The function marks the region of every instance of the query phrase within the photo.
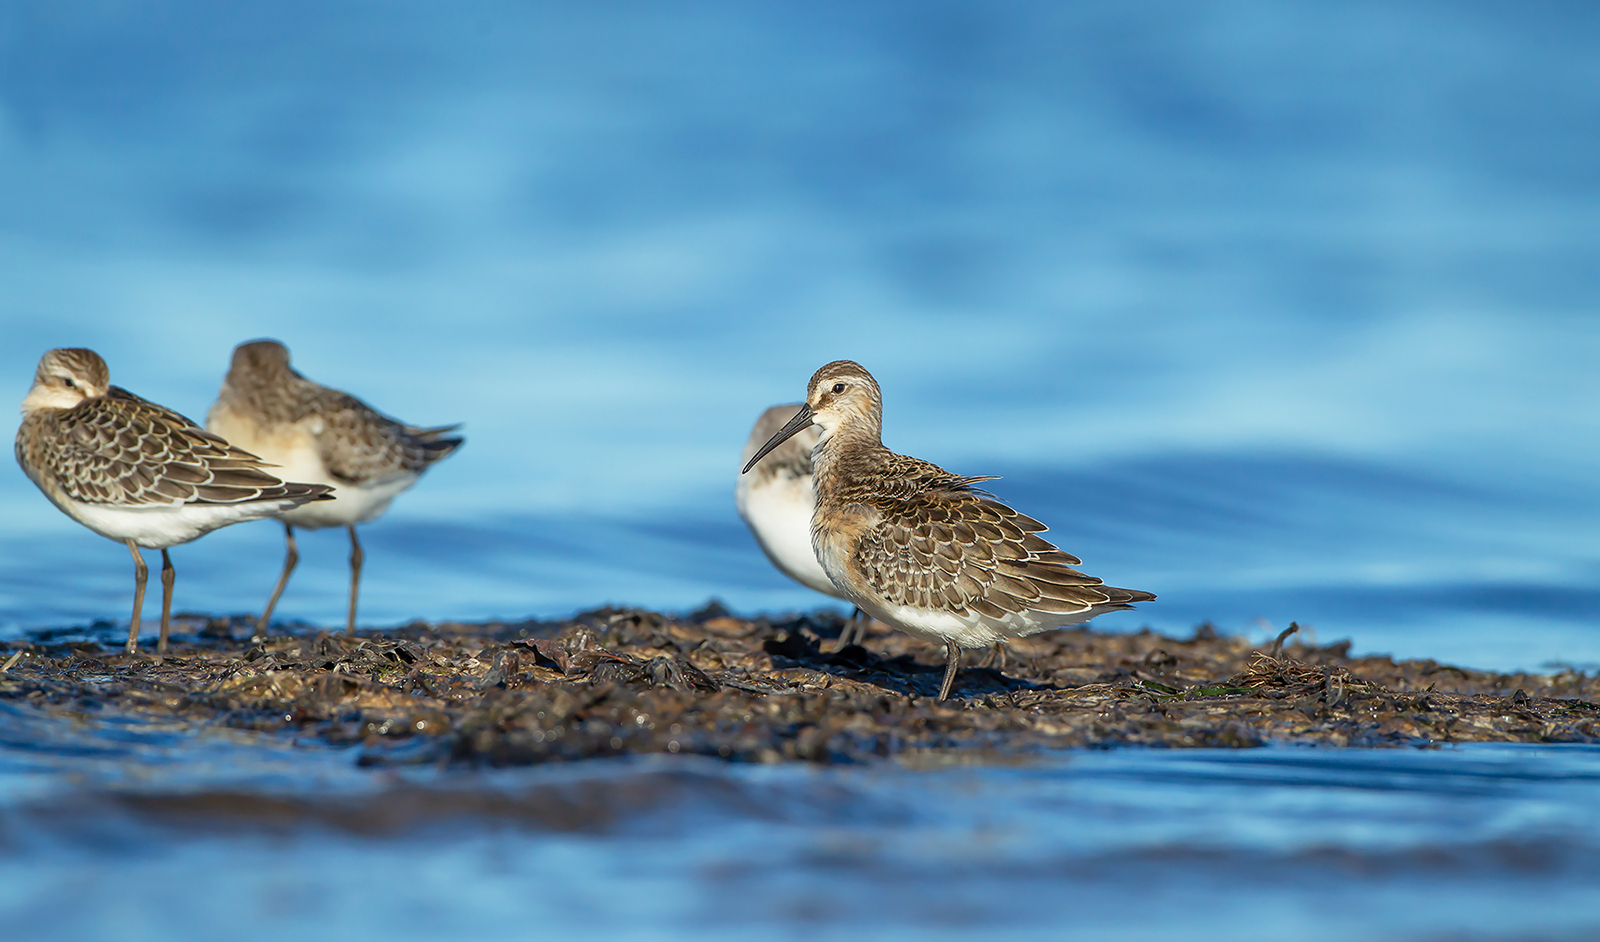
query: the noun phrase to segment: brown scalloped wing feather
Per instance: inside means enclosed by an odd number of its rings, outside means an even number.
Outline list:
[[[373,481],[403,473],[420,472],[448,455],[463,443],[463,439],[443,437],[457,426],[424,429],[408,426],[376,411],[354,396],[325,388],[314,410],[323,419],[323,430],[318,439],[324,465],[335,479],[350,483]]]
[[[860,537],[854,554],[870,585],[890,603],[930,609],[945,608],[962,615],[974,611],[993,618],[1027,610],[1067,615],[1111,610],[1155,597],[1148,593],[1105,586],[1101,580],[1073,568],[1080,560],[1037,535],[1045,526],[971,486],[987,478],[962,478],[919,459],[893,454],[876,486],[860,496],[878,511],[879,523]]]
[[[263,461],[199,427],[184,416],[114,386],[107,394],[51,416],[57,433],[48,437],[56,447],[42,448],[32,457],[34,464],[52,477],[65,495],[83,502],[140,506],[179,502],[222,503],[318,496],[329,490],[317,485],[288,484],[263,469]]]

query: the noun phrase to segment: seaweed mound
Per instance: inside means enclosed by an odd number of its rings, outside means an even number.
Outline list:
[[[168,656],[130,655],[91,641],[55,642],[44,635],[0,647],[0,698],[63,714],[124,714],[192,724],[280,732],[336,744],[359,744],[364,764],[439,763],[515,765],[639,753],[691,753],[737,761],[843,763],[893,758],[903,762],[991,761],[1067,747],[1246,747],[1278,742],[1342,746],[1415,746],[1468,741],[1600,742],[1600,679],[1572,669],[1550,674],[1498,674],[1382,657],[1349,658],[1349,642],[1320,647],[1291,642],[1292,627],[1265,651],[1202,626],[1189,638],[1070,629],[1033,636],[1006,647],[1002,664],[963,668],[952,700],[936,702],[943,652],[875,624],[864,644],[831,651],[843,621],[827,612],[778,621],[739,619],[713,605],[683,616],[631,609],[600,609],[563,622],[416,624],[353,636],[317,632],[250,641],[248,619],[187,616],[198,631],[179,638]]]

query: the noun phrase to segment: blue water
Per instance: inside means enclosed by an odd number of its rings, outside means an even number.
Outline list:
[[[1594,874],[1600,866],[1600,751],[1592,747],[1475,746],[1424,752],[1298,749],[1077,752],[1004,767],[759,768],[696,759],[608,760],[501,773],[360,772],[348,753],[240,734],[195,738],[174,730],[84,721],[52,732],[68,748],[43,756],[15,740],[38,738],[38,726],[0,704],[13,735],[0,751],[0,915],[26,939],[335,938],[595,937],[602,938],[994,938],[1319,940],[1364,939],[1589,939],[1600,931]],[[293,798],[322,813],[219,811],[215,796]],[[208,812],[153,811],[138,800],[207,802]],[[487,815],[469,796],[495,796]]]
[[[733,471],[751,422],[767,404],[798,399],[813,368],[840,355],[864,362],[885,386],[887,444],[966,474],[1004,474],[992,490],[1038,518],[1094,573],[1161,598],[1100,623],[1186,632],[1199,622],[1263,638],[1292,620],[1355,648],[1501,669],[1600,664],[1600,369],[1600,11],[1583,4],[1321,2],[649,4],[109,2],[72,7],[16,0],[0,10],[0,378],[20,401],[39,353],[55,345],[94,346],[123,386],[199,418],[210,404],[234,343],[269,334],[287,342],[301,370],[419,425],[465,420],[468,444],[367,529],[363,622],[562,615],[609,602],[685,610],[715,596],[742,613],[813,608],[824,601],[770,570],[732,510]],[[9,465],[0,472],[0,636],[127,616],[131,579],[125,551],[64,519]],[[1015,797],[1123,761],[1165,801],[1215,795],[1231,762],[1301,770],[1304,752],[1248,757],[1076,757],[1054,772],[918,773],[851,787],[926,808],[950,787]],[[263,604],[282,554],[278,529],[252,523],[174,550],[180,610],[247,613]],[[248,895],[282,868],[368,868],[401,879],[413,855],[371,843],[334,853],[221,839],[176,845],[147,871],[183,883],[222,856],[253,860]],[[1433,894],[1438,911],[1499,912],[1521,870],[1407,870],[1405,880],[1339,882],[1300,938],[1356,918],[1345,893]],[[346,549],[339,533],[308,533],[281,616],[333,625],[342,620]],[[549,866],[482,836],[483,866],[469,849],[440,850],[439,879],[471,884],[489,916],[526,912],[497,889]],[[1470,781],[1484,752],[1349,759],[1360,776],[1412,761],[1443,770],[1418,795]],[[1177,891],[1230,912],[1282,915],[1282,894],[1225,890],[1176,868]],[[1264,791],[1306,802],[1307,831],[1339,832],[1340,785]],[[595,894],[640,857],[603,841],[587,845]],[[1117,892],[1065,896],[1071,910],[1107,913],[1146,898],[1127,880]],[[1575,753],[1522,750],[1506,761],[1556,779]],[[901,868],[904,886],[991,885],[952,864],[943,880]],[[857,898],[814,873],[781,894]],[[1164,826],[1181,861],[1191,837],[1168,815]],[[1208,770],[1176,784],[1161,771],[1186,761]],[[1010,875],[1035,851],[1001,842]],[[731,824],[702,839],[744,847]],[[1382,802],[1351,813],[1381,830]],[[1225,875],[1257,864],[1224,854]]]

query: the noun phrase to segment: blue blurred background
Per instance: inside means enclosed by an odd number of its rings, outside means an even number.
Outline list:
[[[303,372],[416,424],[465,421],[468,444],[367,529],[363,622],[563,614],[608,602],[688,609],[715,595],[742,612],[811,608],[824,602],[770,569],[734,514],[731,492],[743,438],[764,406],[799,399],[812,369],[837,356],[861,360],[886,388],[886,444],[966,474],[1004,474],[992,490],[1042,520],[1091,573],[1162,597],[1105,625],[1186,631],[1199,621],[1262,636],[1297,618],[1325,641],[1497,668],[1600,662],[1600,553],[1596,550],[1600,353],[1600,7],[1582,3],[1256,2],[585,3],[9,3],[0,6],[0,379],[19,402],[46,347],[86,344],[106,356],[115,382],[200,419],[238,341],[282,338]],[[9,464],[0,473],[0,632],[126,618],[132,579],[125,551],[65,519]],[[258,522],[176,549],[179,609],[243,613],[262,605],[281,558],[281,529]],[[341,533],[309,534],[280,615],[332,625],[342,621],[346,547]]]
[[[687,610],[715,596],[745,614],[826,604],[769,568],[733,511],[739,448],[764,407],[800,398],[811,370],[837,356],[861,360],[885,386],[887,444],[966,474],[1003,474],[992,490],[1046,522],[1089,571],[1161,599],[1099,623],[1186,632],[1201,621],[1264,638],[1296,618],[1322,641],[1493,668],[1600,663],[1600,370],[1600,5],[1460,1],[840,2],[157,2],[2,0],[0,15],[0,389],[19,402],[45,348],[87,344],[104,354],[118,384],[201,419],[239,341],[280,337],[305,373],[416,424],[465,421],[469,443],[368,528],[363,622],[561,615],[610,602]],[[1169,939],[1212,924],[1236,940],[1591,938],[1600,828],[1593,747],[1391,750],[1109,751],[969,770],[750,768],[676,757],[481,774],[357,770],[352,752],[235,731],[52,717],[0,703],[0,909],[24,938],[302,938],[599,935],[622,938],[1020,938]],[[165,831],[94,794],[370,795],[379,807],[407,784],[562,801],[567,788],[604,813],[596,829],[556,834],[461,815],[396,839],[326,828]],[[10,463],[0,466],[0,635],[128,617],[132,578],[126,551],[62,517]],[[256,522],[174,549],[180,610],[254,612],[281,562],[281,529]],[[311,532],[279,615],[332,627],[343,623],[346,542]]]

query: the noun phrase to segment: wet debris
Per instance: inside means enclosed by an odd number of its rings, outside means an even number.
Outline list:
[[[1349,641],[1321,647],[1299,642],[1294,625],[1263,650],[1202,625],[1190,638],[1068,629],[1010,644],[1000,667],[967,666],[950,701],[937,702],[943,652],[874,624],[865,643],[831,652],[844,620],[827,611],[778,621],[740,619],[713,605],[689,616],[608,607],[559,623],[414,624],[353,637],[313,631],[252,642],[247,619],[195,618],[168,656],[134,655],[73,633],[40,633],[0,648],[0,697],[60,716],[111,715],[265,731],[360,747],[364,765],[447,763],[514,765],[642,753],[687,753],[751,762],[944,762],[961,755],[991,761],[1065,747],[1151,746],[1236,748],[1281,743],[1345,746],[1419,746],[1455,742],[1600,742],[1600,678],[1571,668],[1548,674],[1499,674],[1418,661],[1349,657]]]

